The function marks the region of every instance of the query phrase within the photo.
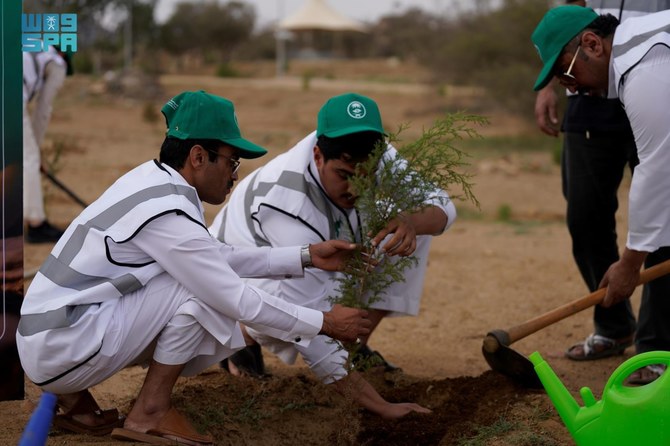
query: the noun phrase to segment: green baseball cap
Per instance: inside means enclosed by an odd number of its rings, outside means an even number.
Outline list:
[[[532,35],[532,41],[544,65],[538,77],[534,86],[535,91],[539,90],[548,84],[553,76],[552,70],[565,45],[596,19],[598,15],[593,9],[575,5],[566,5],[550,9],[539,23]]]
[[[383,127],[379,109],[375,101],[367,97],[354,93],[348,93],[332,97],[323,105],[318,114],[317,121],[317,137],[323,135],[332,138],[365,131],[373,131],[385,134]]]
[[[161,111],[165,117],[167,125],[167,135],[183,140],[190,139],[212,139],[221,141],[238,149],[242,158],[250,159],[257,158],[267,153],[267,150],[243,138],[240,131],[232,102],[227,99],[201,91],[194,92],[184,92],[172,98],[162,107]]]

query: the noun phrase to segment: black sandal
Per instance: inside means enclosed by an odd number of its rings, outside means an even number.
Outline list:
[[[620,339],[615,339],[596,334],[590,334],[586,339],[573,345],[566,351],[565,356],[571,360],[582,361],[595,360],[623,354],[626,348],[630,347],[633,343],[633,335]]]
[[[229,360],[244,375],[256,378],[265,378],[270,376],[265,370],[264,362],[260,344],[253,344],[242,349],[236,352],[228,358],[224,359],[221,363],[222,368],[229,372]]]

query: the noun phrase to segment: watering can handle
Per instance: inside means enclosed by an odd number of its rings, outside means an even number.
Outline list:
[[[613,388],[618,388],[622,387],[626,378],[633,372],[642,367],[654,364],[663,364],[670,367],[670,351],[652,351],[639,354],[630,358],[618,367],[613,373],[607,383],[603,391],[603,395],[609,390]]]

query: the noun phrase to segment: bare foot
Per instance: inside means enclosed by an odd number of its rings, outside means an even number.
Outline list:
[[[158,426],[162,418],[166,415],[169,410],[169,406],[167,409],[148,413],[144,412],[133,406],[124,423],[124,428],[134,431],[144,433]]]

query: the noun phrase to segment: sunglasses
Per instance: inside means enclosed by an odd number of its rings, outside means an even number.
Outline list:
[[[217,156],[222,157],[228,160],[232,169],[232,174],[235,174],[238,170],[240,166],[241,162],[239,159],[236,159],[226,155],[215,152],[211,150],[208,150],[209,152],[214,154]]]
[[[569,83],[575,83],[577,78],[571,73],[578,54],[581,48],[581,45],[579,45],[576,50],[567,70],[563,73],[556,76],[563,81]]]

